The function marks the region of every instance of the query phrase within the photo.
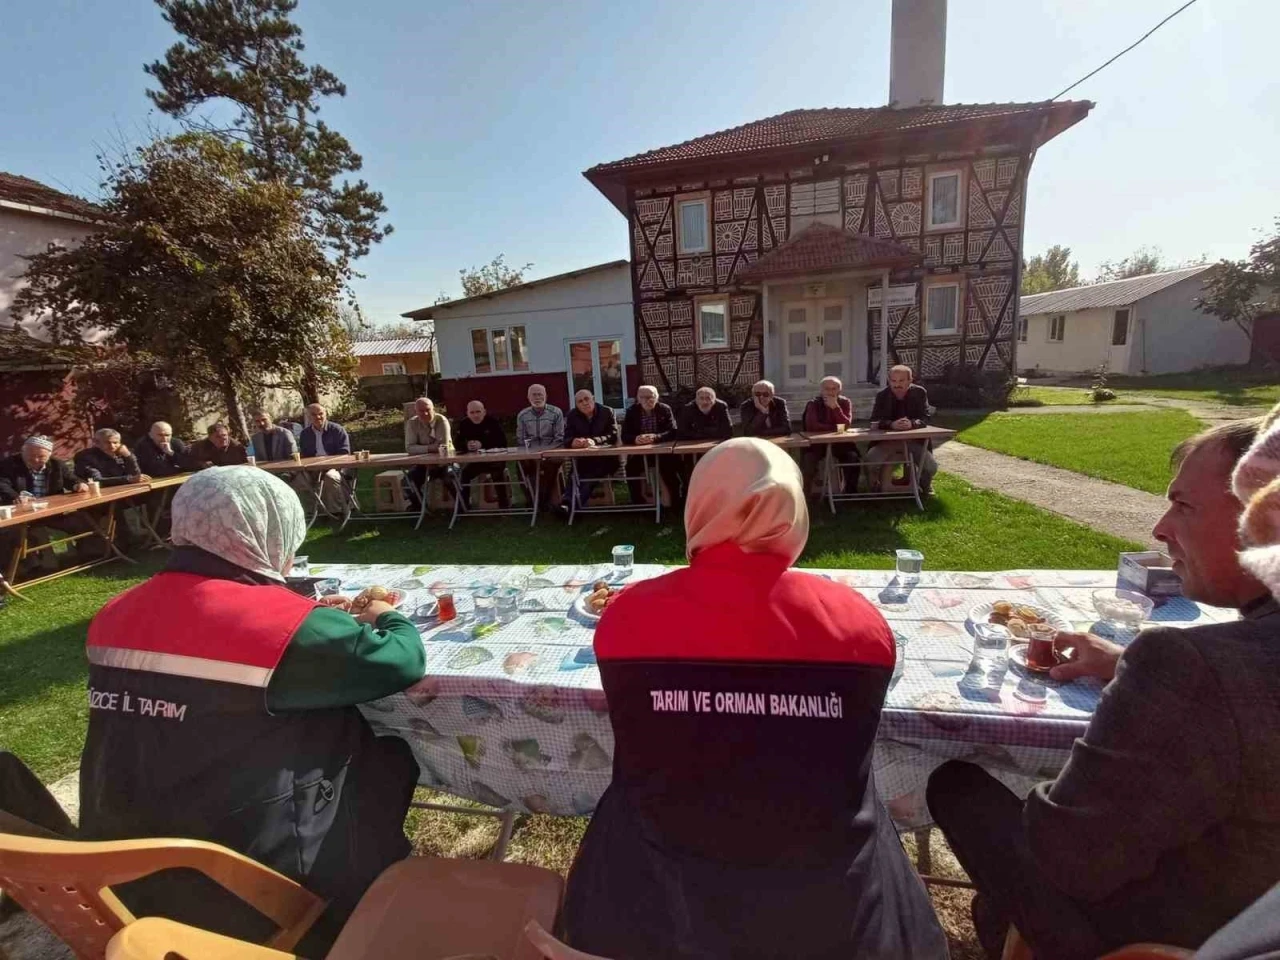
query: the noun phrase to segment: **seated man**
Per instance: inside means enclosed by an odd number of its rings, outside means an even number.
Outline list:
[[[198,471],[214,466],[223,466],[247,463],[247,453],[244,445],[233,439],[226,424],[218,422],[208,427],[207,438],[196,442],[188,448],[187,459],[189,469]]]
[[[415,400],[415,415],[405,421],[404,434],[406,452],[411,455],[435,455],[447,457],[454,453],[449,422],[444,416],[436,412],[433,401],[425,396]],[[410,469],[408,476],[411,498],[415,504],[420,506],[424,499],[427,484],[434,479],[444,479],[451,494],[456,495],[456,483],[450,480],[451,465],[417,465]]]
[[[676,436],[674,417],[670,406],[660,402],[657,388],[643,384],[637,390],[636,401],[626,413],[621,426],[621,440],[623,444],[641,446],[671,442]],[[682,502],[678,469],[673,456],[656,456],[659,476],[670,492],[673,509],[679,509]],[[626,468],[631,501],[635,505],[642,502],[642,484],[640,478],[646,475],[646,456],[628,455]]]
[[[740,417],[743,435],[764,437],[787,436],[792,432],[786,400],[775,395],[774,386],[770,381],[762,380],[752,386],[752,397],[740,405]]]
[[[152,477],[165,477],[183,473],[187,469],[188,446],[181,438],[175,437],[171,426],[167,422],[157,421],[151,425],[149,432],[135,443],[133,450],[141,472]]]
[[[121,443],[121,434],[112,428],[101,428],[94,433],[94,445],[76,454],[74,460],[76,473],[85,480],[96,477],[103,488],[147,481],[151,478],[143,473],[134,455]]]
[[[848,427],[854,421],[854,411],[850,399],[842,394],[842,382],[832,375],[821,380],[819,395],[806,403],[803,418],[803,430],[808,433],[828,433],[836,430],[841,425]],[[813,499],[813,481],[829,452],[841,464],[856,464],[859,459],[855,444],[851,442],[838,444],[817,444],[804,450],[801,461],[806,496]],[[856,490],[859,472],[856,468],[842,469],[836,473],[844,475],[845,484],[850,491]]]
[[[250,439],[256,461],[261,463],[292,460],[294,454],[297,450],[296,440],[292,431],[285,427],[273,424],[265,411],[258,409],[252,415],[252,423],[256,431]]]
[[[303,430],[299,442],[299,449],[304,458],[350,454],[351,448],[349,436],[344,427],[328,419],[326,410],[320,403],[313,403],[306,408],[311,424]]]
[[[928,392],[921,386],[913,383],[913,370],[907,365],[896,365],[889,370],[889,385],[877,393],[871,416],[872,426],[880,430],[903,431],[927,426],[929,418]],[[889,485],[894,466],[884,461],[903,458],[903,443],[879,442],[871,444],[863,460],[869,469],[880,464],[878,473],[873,469],[869,476],[873,491],[880,491]],[[906,446],[918,472],[918,483],[922,495],[929,495],[937,466],[928,441],[912,441]],[[901,481],[891,481],[896,485],[904,486],[910,483],[905,474]]]
[[[1008,922],[1015,924],[1039,959],[1095,958],[1125,943],[1156,942],[1194,948],[1264,893],[1276,881],[1280,850],[1280,657],[1280,606],[1238,560],[1237,525],[1242,507],[1229,488],[1233,467],[1254,438],[1256,420],[1221,425],[1182,443],[1173,454],[1178,471],[1168,490],[1169,507],[1152,532],[1166,546],[1187,598],[1240,611],[1241,620],[1182,629],[1157,627],[1144,631],[1124,650],[1090,635],[1059,634],[1058,647],[1076,649],[1076,659],[1053,669],[1056,680],[1089,674],[1110,680],[1088,727],[1057,780],[1036,786],[1024,803],[978,766],[952,761],[935,770],[927,789],[928,808],[979,891],[974,916],[990,952]]]
[[[713,388],[704,386],[697,389],[693,403],[685,405],[677,415],[677,441],[722,441],[732,437],[733,429],[725,402],[718,399]],[[686,497],[692,473],[698,458],[688,454],[676,457],[682,492],[682,501]]]
[[[507,438],[498,420],[488,414],[482,401],[474,400],[468,403],[466,417],[458,421],[454,431],[458,451],[471,453],[507,447]],[[465,510],[469,506],[470,485],[478,476],[484,476],[494,484],[500,510],[510,509],[510,495],[506,470],[507,464],[503,463],[468,464],[463,467],[460,478],[462,505]]]
[[[602,446],[616,446],[620,439],[615,413],[612,408],[597,404],[591,391],[582,388],[575,395],[575,409],[567,415],[564,435],[566,448],[581,449]],[[617,473],[620,458],[608,456],[580,457],[576,462],[579,482],[578,493],[579,503],[584,507],[588,502],[593,482]],[[564,507],[568,507],[572,493],[572,489],[565,491]]]
[[[53,441],[47,437],[35,434],[25,441],[20,452],[0,460],[0,504],[14,504],[27,499],[39,499],[60,494],[85,492],[88,488],[84,480],[77,476],[70,463],[53,457]],[[58,529],[73,535],[87,532],[90,526],[88,518],[79,511],[43,520],[27,532],[29,544],[48,544],[47,528]],[[7,562],[19,543],[19,532],[12,530],[0,533],[0,564]],[[52,549],[40,549],[32,561],[48,568],[56,567]],[[98,479],[96,471],[90,471],[89,479]]]
[[[517,446],[532,450],[563,447],[564,443],[565,420],[563,412],[557,407],[548,403],[546,387],[535,383],[528,388],[527,395],[530,405],[518,413],[516,425],[516,436]],[[558,460],[542,460],[533,462],[521,461],[521,467],[526,483],[532,492],[533,485],[525,472],[535,464],[540,474],[538,482],[540,508],[559,501],[557,486],[563,464]]]

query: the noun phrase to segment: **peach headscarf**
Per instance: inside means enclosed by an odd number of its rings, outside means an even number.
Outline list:
[[[800,471],[793,459],[771,442],[745,437],[722,442],[705,455],[692,473],[685,511],[688,558],[705,548],[724,543],[734,543],[746,552],[779,554],[793,564],[805,546],[809,530],[809,520]]]

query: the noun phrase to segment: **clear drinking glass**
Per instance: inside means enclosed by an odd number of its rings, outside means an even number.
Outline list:
[[[514,621],[519,616],[519,602],[521,590],[515,587],[503,587],[496,592],[496,612],[497,620],[502,623],[508,623]]]
[[[1007,663],[1007,655],[1011,634],[1003,625],[977,622],[974,626],[974,643],[973,658],[970,669],[986,672],[999,669]]]
[[[326,578],[317,582],[316,587],[317,596],[323,597],[336,595],[340,593],[341,587],[341,581],[337,578]]]
[[[309,564],[309,556],[295,556],[293,559],[290,575],[297,577],[306,577],[310,575]]]
[[[923,553],[917,550],[905,549],[898,549],[896,553],[896,573],[899,583],[904,586],[912,586],[919,582],[924,560]]]
[[[496,600],[498,590],[491,586],[483,586],[472,591],[474,613],[476,620],[482,623],[493,623],[497,619]]]
[[[612,547],[613,573],[615,578],[623,578],[632,574],[635,546],[624,544]]]

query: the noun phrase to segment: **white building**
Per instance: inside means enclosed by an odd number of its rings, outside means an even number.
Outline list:
[[[576,389],[590,388],[600,402],[621,411],[639,384],[629,262],[618,260],[522,284],[499,291],[430,306],[403,314],[407,319],[434,321],[441,396],[451,415],[461,415],[468,400],[479,399],[496,415],[512,415],[527,405],[527,387],[536,382],[546,386],[550,403],[568,411]]]
[[[1185,371],[1203,367],[1242,364],[1250,360],[1250,339],[1238,326],[1197,310],[1195,302],[1213,265],[1203,265],[1022,297],[1016,361],[1019,371],[1061,374],[1092,372],[1104,364],[1110,374],[1151,375]]]

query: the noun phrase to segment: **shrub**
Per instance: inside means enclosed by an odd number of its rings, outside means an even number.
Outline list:
[[[1018,386],[1016,378],[1003,371],[991,371],[981,370],[970,365],[948,364],[939,380],[928,385],[930,401],[939,408],[1002,408],[1008,405]]]

